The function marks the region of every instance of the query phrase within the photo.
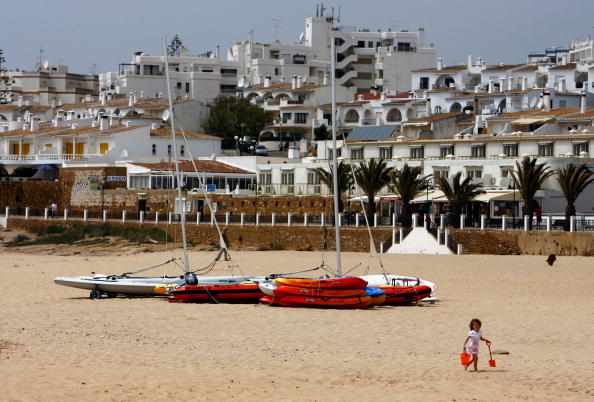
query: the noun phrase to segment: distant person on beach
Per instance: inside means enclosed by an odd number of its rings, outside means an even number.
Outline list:
[[[488,346],[492,345],[488,339],[484,338],[481,329],[482,324],[480,320],[474,317],[469,324],[470,330],[464,344],[463,348],[465,354],[467,343],[468,345],[468,350],[472,356],[472,360],[464,367],[466,371],[472,362],[474,365],[474,371],[477,371],[478,356],[478,352],[479,346],[480,341],[485,341]]]

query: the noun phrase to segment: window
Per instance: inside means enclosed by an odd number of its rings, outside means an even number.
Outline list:
[[[292,172],[283,172],[281,175],[281,184],[283,188],[283,192],[287,194],[293,194],[294,192],[294,173]]]
[[[308,173],[307,179],[307,183],[308,185],[311,189],[314,195],[315,194],[320,194],[321,190],[321,181],[320,177],[318,173],[310,170]]]
[[[454,145],[449,144],[447,145],[441,145],[440,148],[440,157],[443,158],[447,157],[450,155],[455,155],[454,152]]]
[[[266,173],[260,173],[259,176],[259,190],[263,193],[271,193],[272,191],[272,175],[271,171]]]
[[[223,76],[235,76],[237,73],[237,69],[222,68],[220,71]]]
[[[176,84],[177,89],[181,89],[182,87],[182,83],[181,82],[177,82],[177,86]]]
[[[180,154],[181,156],[185,156],[185,145],[180,145]]]
[[[202,70],[202,72],[206,73],[210,73],[214,72],[214,71],[213,67],[203,67]]]
[[[333,159],[333,149],[329,148],[328,151],[328,158],[329,160]],[[341,148],[338,148],[336,157],[339,158],[341,157]]]
[[[482,178],[482,169],[478,167],[470,167],[472,168],[467,168],[467,177],[468,177],[474,180],[474,179],[478,179]]]
[[[506,167],[501,167],[501,176],[504,178],[508,177],[511,178],[512,176],[512,172],[514,171],[514,167],[508,166],[504,166]]]
[[[413,159],[420,159],[424,158],[424,147],[422,146],[411,146],[410,149],[410,157]]]
[[[385,159],[392,159],[392,147],[379,147],[379,154],[380,158]]]
[[[185,92],[188,93],[190,92],[190,83],[188,82],[186,83],[185,84]]]
[[[350,158],[354,160],[359,160],[363,159],[364,152],[363,151],[363,147],[352,147],[351,150],[351,154]]]
[[[434,183],[438,184],[441,178],[446,178],[446,180],[449,176],[449,169],[447,168],[433,168],[433,183]]]
[[[304,55],[300,55],[296,54],[294,55],[293,56],[293,64],[306,64],[306,56]]]
[[[332,114],[330,113],[324,113],[323,115],[323,119],[327,121],[330,126],[332,125]]]
[[[589,153],[589,150],[588,143],[584,141],[585,142],[577,142],[573,143],[573,154],[578,155],[583,152],[588,153]]]
[[[420,81],[419,86],[420,89],[429,89],[429,77],[420,77]]]
[[[365,46],[365,41],[358,41],[357,44],[357,46],[355,47],[360,48],[364,48]]]
[[[553,156],[554,154],[554,149],[553,144],[552,142],[548,142],[546,143],[539,143],[538,146],[538,156],[548,157],[549,156]]]
[[[381,42],[376,42],[376,48],[382,47],[381,46]]]
[[[292,117],[292,113],[283,113],[282,116],[282,122],[286,124],[291,118]]]
[[[503,144],[503,153],[505,156],[512,157],[517,157],[518,155],[518,145],[514,143],[515,144]]]
[[[411,50],[411,44],[408,42],[398,42],[398,43],[397,47],[398,51],[406,52],[410,52]]]
[[[157,146],[156,144],[152,144],[152,155],[156,155],[157,153]]]
[[[143,68],[143,74],[146,75],[160,75],[159,66],[157,65],[144,65]]]
[[[295,123],[298,124],[305,124],[307,121],[308,113],[295,113]]]
[[[172,154],[172,145],[170,144],[169,143],[167,152],[170,157]]]
[[[373,41],[368,41],[367,43],[367,47],[369,48],[373,48],[374,46],[374,45]]]
[[[474,158],[481,158],[485,157],[486,151],[486,146],[483,144],[473,144],[475,145],[471,145],[471,156]]]

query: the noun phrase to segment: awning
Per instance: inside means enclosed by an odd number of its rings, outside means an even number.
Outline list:
[[[527,118],[522,118],[512,121],[511,124],[520,125],[527,125],[539,123],[545,123],[551,120],[550,118],[542,118],[535,117],[531,118],[529,117],[525,117]]]
[[[493,200],[506,201],[514,201],[514,196],[516,201],[521,201],[521,196],[519,191],[515,191],[515,196],[514,195],[514,191],[497,191],[495,192],[487,192],[479,195],[475,197],[473,201],[478,202],[483,202],[487,203]]]
[[[361,196],[363,197],[355,196],[357,197],[353,197],[348,200],[350,202],[359,202],[361,201],[366,202],[368,201],[368,197],[366,196]],[[380,197],[379,196],[375,196],[374,199],[375,202],[379,202],[380,201]]]
[[[417,196],[416,198],[411,201],[413,203],[438,202],[447,202],[447,198],[446,200],[444,193],[440,190],[434,190],[428,192],[428,193],[425,191]]]
[[[380,196],[380,201],[399,201],[401,200],[400,196],[394,195],[388,195],[386,196]]]

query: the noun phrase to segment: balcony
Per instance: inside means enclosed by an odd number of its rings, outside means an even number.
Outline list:
[[[0,154],[0,161],[11,162],[29,162],[32,164],[53,163],[57,162],[73,160],[77,160],[86,161],[90,157],[103,156],[100,154],[31,154],[27,155],[7,154]]]

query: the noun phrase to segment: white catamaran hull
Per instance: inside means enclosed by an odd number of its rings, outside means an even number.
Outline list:
[[[177,285],[184,281],[183,277],[177,276],[149,277],[129,277],[107,276],[99,275],[101,276],[61,277],[54,278],[54,282],[59,285],[94,291],[95,290],[101,293],[117,295],[116,294],[135,296],[153,296],[163,294],[155,292],[155,287],[163,285]],[[250,280],[250,276],[219,276],[217,277],[198,277],[198,283],[202,285],[221,285],[238,284],[242,282]]]
[[[385,286],[409,286],[424,285],[430,287],[433,293],[436,289],[436,285],[433,283],[416,277],[412,277],[397,275],[367,275],[359,277],[368,282],[368,286],[372,287]]]

